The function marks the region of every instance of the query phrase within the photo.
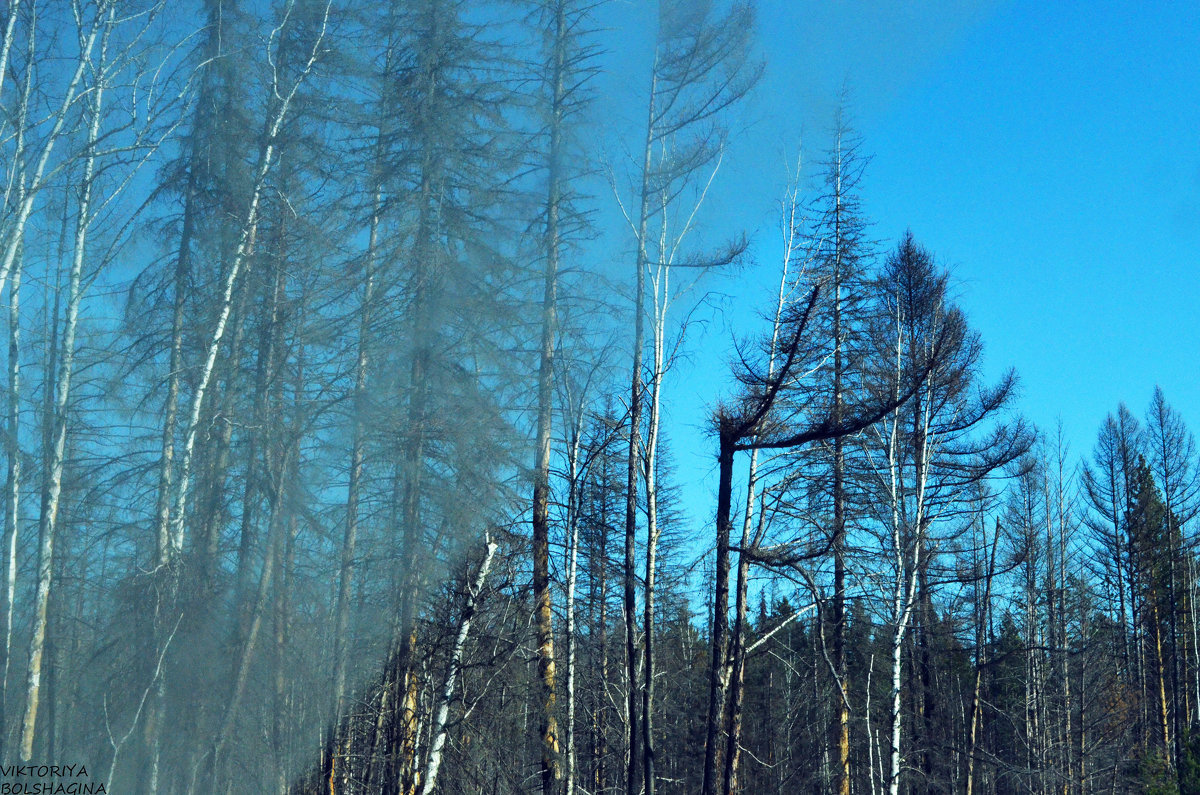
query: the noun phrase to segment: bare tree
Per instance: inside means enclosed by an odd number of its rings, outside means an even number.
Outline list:
[[[898,793],[903,762],[901,744],[901,670],[904,644],[937,546],[930,534],[937,523],[954,528],[956,515],[985,478],[1025,453],[1033,439],[1021,421],[1005,422],[1000,419],[1014,399],[1016,380],[1011,371],[994,388],[979,385],[981,346],[978,335],[968,329],[964,315],[948,298],[948,278],[909,232],[887,260],[878,286],[886,312],[880,312],[877,347],[876,394],[895,397],[910,391],[911,397],[868,433],[872,448],[867,449],[886,543],[881,544],[889,563],[885,570],[891,623],[890,764],[888,791]],[[937,349],[941,351],[936,366],[925,372]]]
[[[548,143],[546,155],[547,192],[544,207],[545,223],[540,254],[544,258],[540,349],[538,366],[536,452],[532,506],[533,582],[541,696],[542,792],[550,795],[556,790],[561,774],[556,708],[556,685],[549,568],[549,474],[551,453],[554,367],[560,259],[578,224],[570,187],[572,172],[568,159],[568,124],[587,103],[587,78],[594,72],[588,63],[595,51],[584,39],[590,4],[560,0],[549,0],[539,5],[548,44],[543,74],[546,111],[544,127]]]
[[[726,741],[723,788],[727,792],[732,791],[736,781],[741,749],[742,711],[747,648],[746,643],[747,606],[750,566],[761,547],[767,526],[769,481],[759,485],[759,449],[750,450],[747,474],[746,499],[738,557],[734,623],[722,678],[727,684],[728,694],[724,708]],[[781,227],[783,242],[780,277],[770,339],[767,348],[767,376],[773,376],[780,342],[781,324],[785,309],[794,303],[806,277],[806,270],[811,263],[811,252],[803,253],[804,215],[799,184],[801,173],[801,159],[798,155],[794,173],[789,175],[790,183],[781,206]],[[760,506],[756,517],[756,503]]]
[[[458,676],[462,666],[462,658],[472,619],[476,610],[476,602],[482,592],[497,546],[490,538],[485,538],[486,550],[473,580],[467,587],[458,629],[453,645],[431,730],[432,739],[420,794],[431,795],[436,783],[446,739],[446,730],[450,702],[453,696]]]
[[[1178,761],[1181,757],[1181,722],[1185,720],[1181,706],[1181,694],[1186,705],[1188,690],[1183,673],[1187,665],[1180,652],[1179,606],[1183,603],[1178,586],[1181,572],[1177,570],[1184,534],[1184,527],[1200,509],[1200,482],[1194,469],[1196,458],[1196,443],[1177,412],[1168,404],[1161,389],[1156,385],[1147,417],[1146,438],[1150,466],[1162,494],[1166,520],[1168,573],[1166,601],[1169,611],[1168,622],[1171,665],[1171,693],[1170,700],[1172,744],[1172,755]]]
[[[656,38],[648,89],[644,135],[637,178],[636,204],[625,214],[635,240],[634,338],[629,405],[629,433],[626,499],[624,599],[628,695],[625,718],[629,733],[626,792],[636,794],[644,782],[647,795],[653,795],[655,784],[655,757],[652,712],[654,675],[653,646],[655,551],[658,538],[653,478],[658,440],[661,377],[665,366],[664,337],[666,312],[669,302],[669,272],[705,193],[683,211],[683,218],[671,223],[679,196],[721,155],[724,136],[720,117],[755,85],[762,69],[750,59],[750,35],[753,25],[753,6],[738,2],[722,12],[713,1],[689,2],[662,0],[658,5]],[[644,622],[646,661],[639,664],[636,619],[636,542],[638,477],[646,473],[649,515]],[[650,432],[644,444],[648,459],[642,460],[646,277],[649,272],[655,277],[654,361],[650,382]],[[743,244],[735,244],[729,252],[698,257],[686,264],[706,266],[730,261]],[[645,675],[639,688],[638,667]],[[659,234],[651,232],[652,224],[658,225]]]
[[[6,441],[7,469],[3,545],[4,579],[0,618],[3,628],[3,666],[0,672],[0,716],[9,715],[9,676],[12,658],[14,607],[16,599],[18,564],[17,558],[20,517],[21,479],[22,475],[20,433],[20,322],[20,293],[23,262],[23,250],[15,258],[11,274],[8,320],[8,394],[6,418]],[[27,60],[15,124],[16,128],[13,156],[16,166],[16,204],[22,204],[25,187],[25,133],[33,81],[36,38],[31,29],[28,36]],[[8,55],[15,29],[18,1],[14,0],[10,4],[0,64],[7,71]],[[6,746],[8,733],[0,731],[0,755]],[[0,91],[4,78],[0,75]]]

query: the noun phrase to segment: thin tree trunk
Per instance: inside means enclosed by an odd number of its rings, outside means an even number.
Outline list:
[[[877,783],[875,765],[875,753],[877,749],[877,744],[872,742],[871,699],[871,681],[874,671],[874,654],[872,654],[869,661],[865,686],[865,702],[864,706],[866,743],[868,754],[868,763],[867,767],[870,790],[871,795],[877,795]]]
[[[398,641],[393,663],[393,684],[397,688],[395,712],[389,719],[385,765],[388,794],[395,792],[407,795],[415,790],[417,707],[419,685],[415,668],[417,597],[420,584],[419,556],[423,531],[421,498],[425,460],[427,409],[430,388],[429,381],[433,354],[429,337],[431,303],[434,299],[430,292],[432,277],[433,225],[436,214],[434,190],[435,174],[430,155],[424,163],[420,192],[421,207],[413,256],[412,334],[416,344],[410,368],[409,383],[411,394],[408,410],[407,428],[410,435],[403,460],[402,521],[399,622],[397,628]]]
[[[734,441],[721,436],[718,462],[718,489],[716,555],[716,574],[714,586],[714,602],[710,640],[711,650],[709,685],[709,699],[706,729],[703,795],[711,795],[715,792],[718,757],[719,729],[723,721],[723,709],[726,687],[723,677],[728,630],[729,591],[732,475],[734,450]]]
[[[1059,582],[1058,598],[1059,634],[1061,647],[1059,651],[1063,698],[1063,741],[1066,765],[1063,777],[1063,795],[1070,795],[1074,766],[1073,743],[1073,723],[1069,655],[1068,622],[1066,602],[1068,545],[1066,524],[1067,520],[1064,467],[1064,452],[1060,426],[1059,430],[1057,494]]]
[[[900,440],[901,415],[898,407],[893,416],[887,443],[888,487],[891,506],[891,536],[895,570],[892,600],[894,627],[891,652],[891,753],[888,790],[891,795],[899,793],[901,774],[901,716],[903,643],[919,607],[921,658],[921,694],[912,696],[917,716],[922,719],[928,743],[930,717],[928,708],[929,668],[927,641],[929,614],[925,576],[926,561],[923,555],[926,529],[929,519],[926,512],[927,487],[932,444],[929,431],[932,419],[933,398],[930,394],[924,402],[914,393],[912,411],[912,462],[913,484],[907,488]],[[897,300],[895,362],[893,399],[899,402],[900,388],[904,372],[903,360],[905,340],[901,304]],[[914,515],[909,519],[906,508],[906,488],[913,489]],[[929,753],[920,755],[924,772],[929,773]],[[912,533],[912,539],[906,538],[907,531]]]
[[[1195,698],[1194,702],[1200,711],[1200,623],[1198,619],[1196,606],[1197,598],[1197,582],[1194,555],[1187,555],[1189,576],[1188,601],[1189,615],[1192,632],[1193,668],[1193,683]]]
[[[3,547],[4,575],[3,603],[0,607],[0,619],[3,623],[3,665],[0,677],[0,758],[4,758],[7,747],[7,719],[9,715],[9,682],[12,658],[14,610],[18,572],[17,559],[20,518],[21,468],[20,421],[20,289],[24,248],[18,251],[12,268],[8,320],[9,331],[8,364],[7,437],[6,441],[7,469]],[[33,79],[33,68],[27,68],[16,120],[14,159],[17,165],[17,202],[23,201],[25,186],[25,128]],[[12,0],[9,5],[9,12],[3,44],[0,48],[0,70],[6,70],[19,0]],[[35,36],[29,31],[29,64],[32,66]],[[0,73],[0,88],[4,78]]]
[[[891,680],[891,731],[889,785],[888,790],[891,795],[898,795],[901,776],[901,742],[902,720],[901,707],[902,653],[904,640],[915,608],[918,602],[917,589],[920,568],[923,564],[921,557],[922,540],[919,532],[914,540],[911,567],[907,561],[898,518],[893,519],[893,536],[897,558],[897,573],[893,598],[893,615],[897,618],[891,646],[892,675]]]
[[[655,101],[657,82],[657,62],[652,69],[648,106],[646,134],[643,153],[635,267],[634,319],[635,327],[631,376],[625,529],[624,600],[628,694],[626,723],[629,733],[626,795],[637,795],[642,786],[642,777],[638,710],[636,588],[636,536],[638,475],[641,468],[642,366],[644,339],[644,309],[645,273],[648,262],[646,239],[650,214],[652,153],[655,136]]]
[[[1089,724],[1087,717],[1087,658],[1080,660],[1079,693],[1080,715],[1079,727],[1078,784],[1078,792],[1083,795],[1087,792],[1088,772],[1088,761],[1087,728]],[[1089,627],[1087,613],[1087,608],[1081,600],[1079,607],[1078,619],[1080,626],[1080,636],[1089,638]],[[1080,582],[1084,581],[1083,574],[1084,561],[1080,560]]]
[[[114,17],[113,8],[110,4],[105,14],[104,33],[99,62],[96,66],[97,80],[90,93],[87,130],[68,288],[68,297],[62,342],[62,352],[56,377],[53,415],[46,420],[53,425],[53,437],[45,472],[47,503],[39,522],[38,580],[35,599],[34,622],[30,645],[26,703],[22,727],[20,751],[22,762],[32,759],[35,727],[38,713],[43,657],[45,650],[49,603],[54,567],[54,548],[65,460],[67,417],[74,364],[76,332],[83,286],[82,273],[88,232],[91,220],[91,196],[95,171],[96,143],[99,137],[104,93],[103,73],[107,67],[107,43]],[[15,261],[15,255],[6,262],[6,272]]]
[[[999,522],[997,521],[992,541],[991,549],[987,559],[982,606],[977,611],[975,671],[972,700],[968,755],[967,762],[966,795],[973,795],[978,738],[982,715],[981,689],[983,666],[982,656],[990,612],[991,585],[995,569],[996,554],[1000,532]],[[986,535],[983,540],[986,549]]]
[[[334,657],[333,708],[327,745],[331,793],[333,789],[335,744],[346,710],[345,698],[349,657],[349,624],[351,591],[359,518],[359,507],[365,448],[365,432],[363,418],[369,360],[371,315],[374,298],[375,261],[378,239],[378,229],[382,208],[381,191],[377,188],[372,211],[367,251],[364,263],[363,292],[360,313],[353,407],[353,430],[346,509],[346,524],[341,553],[334,637]],[[350,758],[346,753],[343,763],[343,781],[348,780]],[[344,740],[348,748],[350,739]]]
[[[579,457],[583,431],[584,413],[581,403],[573,430],[568,454],[567,557],[567,576],[565,600],[566,623],[565,630],[567,651],[565,685],[567,705],[567,719],[565,789],[566,795],[575,795],[577,772],[577,739],[576,722],[577,708],[576,685],[577,674],[576,655],[577,641],[575,596],[577,581],[577,567],[579,536],[580,490]]]
[[[19,252],[36,198],[44,184],[47,169],[54,147],[62,134],[68,118],[73,117],[71,110],[78,98],[80,87],[88,70],[92,65],[92,52],[99,34],[111,25],[112,0],[100,0],[90,27],[87,31],[80,30],[79,50],[75,69],[65,87],[62,99],[54,116],[54,123],[42,143],[42,148],[28,181],[22,185],[22,199],[18,204],[0,255],[0,293],[8,282]],[[10,15],[7,20],[4,42],[0,46],[0,66],[6,74],[12,34],[19,0],[10,0]]]
[[[233,729],[246,688],[249,673],[264,619],[271,604],[272,588],[280,599],[285,590],[288,563],[289,533],[294,518],[287,507],[291,490],[289,483],[298,475],[299,461],[299,420],[296,428],[286,430],[294,437],[287,443],[279,445],[283,448],[282,458],[272,474],[273,484],[269,490],[270,508],[266,549],[256,597],[245,637],[242,644],[229,697],[219,729],[213,743],[210,762],[212,773],[211,783],[214,788],[218,783],[223,752],[233,734]],[[280,569],[279,586],[274,584],[276,569]],[[298,371],[303,373],[301,349]],[[283,641],[276,635],[277,645]],[[274,603],[277,613],[279,605]]]
[[[282,87],[274,82],[271,87],[271,106],[264,129],[264,140],[255,170],[245,217],[242,223],[236,248],[221,289],[221,301],[216,323],[208,340],[204,362],[201,367],[199,380],[191,400],[179,471],[179,477],[169,539],[172,560],[183,552],[185,517],[190,491],[191,469],[205,398],[233,309],[235,289],[244,268],[248,267],[248,261],[258,224],[259,208],[267,177],[274,159],[280,133],[292,102],[304,80],[311,71],[321,50],[329,8],[327,4],[314,42],[306,63],[286,94],[280,94]]]
[[[747,614],[749,567],[750,562],[748,552],[751,545],[750,527],[753,519],[758,450],[752,450],[747,487],[747,499],[740,546],[735,591],[735,615],[727,663],[730,669],[727,675],[728,691],[725,719],[726,729],[726,747],[722,791],[723,795],[729,795],[736,790],[737,772],[740,748],[745,670],[745,637]]]
[[[646,795],[654,795],[655,783],[655,752],[653,738],[653,712],[655,661],[654,631],[657,549],[660,533],[658,522],[657,468],[662,384],[664,369],[665,323],[669,297],[669,266],[661,265],[654,283],[654,326],[652,331],[653,359],[650,388],[650,399],[645,458],[643,469],[645,473],[647,500],[647,545],[646,550],[643,617],[645,650],[644,654],[642,700],[642,735],[643,773]]]
[[[462,666],[462,658],[471,623],[476,607],[476,601],[483,588],[497,545],[490,538],[486,540],[486,552],[477,572],[474,581],[468,588],[462,615],[435,713],[432,729],[432,740],[423,779],[420,795],[429,795],[433,792],[440,767],[446,738],[446,724],[458,674]]]
[[[285,717],[291,712],[288,695],[287,662],[287,653],[290,634],[289,597],[294,568],[295,541],[299,528],[297,517],[294,512],[289,518],[278,582],[274,590],[274,650],[272,662],[274,678],[274,692],[275,702],[272,710],[271,745],[275,768],[277,795],[288,795],[289,783],[288,778],[291,767],[289,740]]]
[[[11,48],[15,38],[16,23],[20,6],[21,0],[9,0],[6,12],[3,38],[0,42],[0,92],[2,92],[4,84],[8,71]],[[17,122],[18,128],[18,134],[22,133],[26,120],[23,113]],[[31,31],[30,39],[34,38]],[[18,153],[22,148],[18,146]]]
[[[282,552],[281,548],[284,523],[277,507],[273,509],[269,525],[269,535],[262,569],[259,580],[256,599],[247,634],[241,648],[228,702],[212,748],[210,762],[212,773],[211,785],[216,786],[220,768],[221,756],[233,732],[233,727],[245,690],[252,658],[256,648],[270,594],[278,558]]]
[[[1057,585],[1055,580],[1057,573],[1055,554],[1056,547],[1053,529],[1054,516],[1052,508],[1051,487],[1048,471],[1043,481],[1043,500],[1045,508],[1045,532],[1046,566],[1044,585],[1046,604],[1046,645],[1048,649],[1044,665],[1047,671],[1054,671],[1059,641],[1057,636],[1058,620],[1056,595]],[[1053,713],[1056,701],[1062,702],[1058,698],[1062,683],[1054,681],[1053,677],[1048,676],[1043,710],[1044,714],[1046,756],[1044,760],[1043,789],[1047,778],[1051,780],[1061,769],[1057,759],[1050,758],[1062,752],[1057,742],[1058,722]]]
[[[723,792],[732,792],[735,786],[741,746],[740,740],[745,658],[744,641],[749,564],[746,552],[751,546],[750,530],[753,522],[758,478],[758,449],[752,449],[747,478],[746,502],[738,567],[733,652],[730,656],[733,669],[728,675],[730,683],[728,731]],[[788,193],[783,207],[786,226],[784,233],[784,251],[768,356],[768,378],[774,377],[783,310],[787,299],[792,259],[796,248],[800,213],[799,188],[794,183]],[[760,513],[759,522],[760,528],[754,540],[754,546],[762,538],[765,521]],[[798,158],[795,179],[800,179],[800,159]]]
[[[210,87],[206,74],[198,98],[191,139],[191,147],[184,197],[182,225],[172,282],[173,304],[167,380],[154,520],[155,553],[153,563],[154,571],[164,571],[172,559],[170,542],[171,510],[180,389],[183,361],[184,319],[188,277],[190,271],[192,241],[196,233],[199,193],[197,141],[202,134],[200,128],[201,111]],[[160,730],[165,708],[165,674],[154,678],[151,684],[154,691],[146,710],[143,739],[148,761],[143,772],[146,776],[145,785],[151,795],[157,794],[161,737]],[[161,649],[160,663],[167,646],[163,639],[166,629],[162,623],[172,607],[162,603],[162,594],[154,606],[150,640],[155,650]],[[206,46],[206,57],[215,56],[217,33],[210,32]],[[168,581],[174,577],[167,573]]]
[[[22,267],[19,258],[12,271],[8,318],[9,324],[7,425],[6,453],[8,457],[3,547],[3,555],[5,575],[2,612],[0,618],[3,622],[3,646],[4,660],[0,683],[0,727],[4,726],[9,713],[8,686],[12,656],[13,620],[17,578],[17,548],[20,514],[21,453],[19,441],[20,361],[19,357],[20,327],[19,294]],[[7,732],[0,728],[0,759],[7,745]]]
[[[561,209],[561,162],[566,34],[565,4],[559,0],[554,9],[554,45],[551,69],[551,96],[550,141],[544,246],[545,259],[541,327],[541,344],[538,380],[538,414],[532,514],[533,589],[541,702],[540,708],[541,777],[543,795],[554,795],[561,777],[557,720],[554,645],[549,570],[549,473],[552,428],[554,347],[556,331],[556,300],[558,264],[561,246],[559,224]]]
[[[843,697],[838,699],[836,737],[838,763],[836,788],[839,795],[850,795],[849,686],[845,645],[846,641],[845,591],[846,587],[846,532],[845,461],[843,440],[840,436],[833,439],[833,472],[832,495],[833,507],[832,550],[834,561],[834,591],[832,609],[832,639],[834,674]],[[836,142],[834,199],[835,203],[833,236],[834,256],[832,324],[833,354],[833,417],[835,425],[841,425],[843,409],[843,368],[842,309],[845,274],[842,261],[843,239],[842,133],[839,128]]]
[[[172,489],[174,456],[181,374],[185,299],[191,255],[191,241],[195,233],[198,195],[196,164],[197,155],[193,148],[184,198],[183,221],[173,279],[173,308],[166,397],[164,407],[164,418],[155,515],[156,567],[165,565],[169,557],[170,495]],[[193,129],[193,139],[199,133]]]
[[[599,692],[604,695],[609,691],[608,612],[608,507],[607,496],[610,486],[608,460],[603,461],[601,491],[602,496],[599,530],[599,547],[595,554],[598,561],[598,620]],[[594,706],[595,740],[595,764],[594,787],[597,793],[605,793],[608,789],[608,774],[607,759],[609,751],[607,737],[608,724],[605,700],[601,697]]]
[[[1165,680],[1166,672],[1164,657],[1164,647],[1161,628],[1162,623],[1159,606],[1159,602],[1156,589],[1152,587],[1150,591],[1151,607],[1151,618],[1153,629],[1154,658],[1157,687],[1156,699],[1158,708],[1158,723],[1160,724],[1163,753],[1168,765],[1172,765],[1173,761],[1168,705]]]

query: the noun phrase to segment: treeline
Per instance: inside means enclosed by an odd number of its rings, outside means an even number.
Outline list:
[[[750,242],[705,206],[720,187],[741,105],[762,76],[751,4],[668,0],[629,10],[587,0],[332,1],[6,0],[0,22],[0,293],[5,301],[3,598],[0,602],[0,757],[13,763],[82,764],[113,793],[789,793],[1200,792],[1200,651],[1192,522],[1200,501],[1194,441],[1159,390],[1142,422],[1123,406],[1103,424],[1094,452],[1079,466],[1061,435],[1039,433],[1016,415],[1017,376],[984,379],[981,340],[958,305],[948,271],[908,232],[893,245],[876,242],[861,201],[867,157],[841,111],[818,166],[788,174],[778,239]],[[714,503],[683,505],[667,434],[699,433],[670,418],[674,378],[706,286],[759,257],[779,263],[757,336],[732,342],[734,372],[709,367]],[[610,71],[636,44],[649,50],[632,72]]]

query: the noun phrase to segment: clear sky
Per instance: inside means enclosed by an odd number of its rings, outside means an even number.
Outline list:
[[[1200,433],[1200,315],[1200,15],[1190,3],[1042,2],[860,2],[768,0],[760,4],[759,33],[768,71],[735,140],[709,220],[709,231],[724,235],[736,225],[751,232],[759,264],[734,280],[713,281],[712,288],[728,294],[724,312],[693,338],[691,359],[667,382],[675,422],[668,428],[694,519],[708,519],[715,451],[700,431],[718,384],[729,384],[730,328],[746,333],[756,325],[751,312],[768,307],[777,277],[778,238],[773,209],[785,178],[784,165],[803,136],[808,176],[814,180],[841,84],[852,89],[851,115],[872,159],[861,187],[865,208],[884,251],[908,228],[953,271],[960,303],[984,339],[989,374],[1015,366],[1022,383],[1020,411],[1046,431],[1061,417],[1073,454],[1089,454],[1104,416],[1124,400],[1141,417],[1157,383],[1194,431]]]

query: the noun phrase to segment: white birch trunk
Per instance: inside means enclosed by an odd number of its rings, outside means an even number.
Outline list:
[[[741,747],[740,739],[745,657],[755,647],[759,645],[778,629],[761,638],[749,649],[743,649],[746,611],[745,598],[749,568],[745,555],[747,549],[760,545],[766,526],[764,515],[759,515],[759,531],[751,539],[751,530],[754,522],[758,483],[759,449],[751,449],[747,479],[746,504],[744,513],[737,574],[734,636],[732,640],[733,654],[727,656],[723,681],[733,688],[728,698],[726,759],[722,788],[725,792],[732,791],[735,785]],[[784,204],[785,218],[784,250],[770,345],[768,355],[768,379],[775,375],[777,348],[783,309],[788,300],[791,263],[798,242],[799,190],[794,184],[789,190]],[[796,177],[798,181],[800,171],[798,162]]]
[[[430,795],[433,791],[440,767],[446,738],[446,725],[465,646],[478,597],[483,588],[497,545],[487,538],[487,549],[473,583],[468,590],[463,612],[437,707],[432,728],[432,740],[420,795]]]
[[[654,318],[652,331],[653,359],[649,388],[650,396],[645,458],[643,463],[646,482],[647,504],[647,543],[645,567],[644,631],[645,645],[645,659],[642,698],[643,724],[642,748],[644,759],[645,793],[653,795],[655,786],[655,768],[653,736],[654,660],[654,626],[657,544],[659,539],[656,472],[660,423],[661,391],[664,367],[664,342],[666,315],[669,304],[669,266],[664,263],[659,265],[654,283]],[[660,251],[665,247],[660,242]],[[663,237],[666,231],[664,222]]]
[[[20,325],[19,299],[21,272],[21,265],[19,259],[12,272],[12,285],[9,295],[8,405],[7,428],[8,437],[6,446],[8,459],[3,547],[4,564],[3,631],[4,663],[0,683],[0,719],[8,714],[8,685],[12,654],[14,608],[17,579],[17,547],[20,512],[21,451],[19,441],[19,427],[20,363],[19,359]],[[6,744],[4,737],[0,737],[0,749]]]
[[[914,514],[912,518],[913,538],[906,542],[903,530],[907,523],[902,475],[903,463],[899,446],[900,408],[893,413],[887,443],[888,486],[892,511],[891,544],[895,570],[892,598],[894,629],[891,647],[890,764],[888,787],[889,795],[899,795],[902,758],[901,750],[902,730],[901,712],[902,676],[902,649],[917,600],[916,594],[922,562],[925,529],[928,522],[925,501],[929,470],[934,446],[931,410],[933,400],[926,399],[920,420],[922,435],[914,476]],[[896,329],[895,382],[898,395],[903,370],[902,359],[904,344],[901,313],[897,302]]]
[[[104,75],[107,65],[107,43],[114,19],[114,6],[108,4],[103,23],[97,23],[91,36],[102,27],[104,32],[99,61],[95,66],[96,82],[90,93],[89,116],[68,287],[68,297],[59,367],[56,377],[53,415],[45,420],[52,423],[52,443],[45,473],[48,498],[39,525],[38,579],[35,598],[34,621],[30,645],[26,692],[26,705],[22,723],[20,754],[23,762],[32,759],[35,727],[40,703],[41,676],[48,619],[48,606],[52,583],[54,546],[63,475],[67,429],[67,418],[75,352],[75,342],[82,291],[82,274],[87,237],[91,219],[91,201],[96,158],[95,149],[99,136],[105,87]],[[5,263],[5,273],[0,278],[1,287],[16,256]],[[14,246],[19,249],[19,239],[15,239]]]
[[[865,704],[866,734],[868,753],[868,775],[871,795],[877,795],[877,784],[875,766],[875,746],[872,741],[871,709],[870,704],[871,685],[874,669],[874,654],[872,654],[869,662],[865,692]]]
[[[20,437],[20,286],[22,271],[22,260],[19,254],[12,269],[9,309],[8,387],[6,452],[8,460],[3,548],[4,564],[3,638],[4,662],[0,682],[0,723],[9,715],[9,680],[12,658],[14,609],[17,580],[17,553],[20,513],[21,460]],[[19,202],[24,198],[25,176],[25,129],[33,79],[33,69],[27,69],[16,121],[16,136],[14,158],[18,171],[16,181]],[[19,0],[10,3],[9,17],[0,64],[0,69],[6,68]],[[0,730],[0,754],[7,748],[7,734]],[[29,54],[32,61],[35,38],[31,32],[29,39]],[[4,77],[0,73],[0,87]]]
[[[647,540],[645,574],[645,595],[643,614],[645,649],[642,696],[642,740],[643,770],[646,795],[655,795],[655,753],[653,740],[654,658],[654,626],[657,550],[659,538],[657,495],[657,459],[661,422],[662,387],[667,364],[666,345],[666,329],[667,315],[673,299],[670,285],[671,265],[701,206],[720,164],[719,159],[706,186],[696,201],[689,216],[672,238],[669,226],[668,197],[660,193],[659,261],[655,267],[652,283],[653,290],[652,365],[649,387],[649,409],[645,456],[642,465],[647,489]],[[639,250],[646,260],[645,231],[647,218],[642,217]],[[649,263],[645,260],[640,267],[647,268]],[[649,205],[643,201],[643,213]]]
[[[67,84],[53,123],[44,140],[36,164],[28,181],[22,185],[23,194],[15,209],[15,216],[0,254],[0,294],[8,282],[24,237],[25,230],[38,194],[45,183],[46,171],[55,145],[64,132],[66,122],[78,97],[80,87],[87,69],[92,63],[92,51],[102,30],[110,26],[114,0],[101,0],[97,8],[96,16],[87,32],[80,30],[80,49],[75,69]],[[6,59],[11,42],[9,37],[15,15],[10,16],[5,34],[5,42],[0,48],[0,58]],[[18,0],[13,0],[11,7],[15,12]]]
[[[565,684],[567,707],[567,724],[565,790],[566,795],[574,795],[576,788],[576,710],[575,685],[576,669],[575,660],[576,646],[575,593],[577,582],[578,525],[579,501],[579,454],[583,431],[584,412],[581,405],[576,420],[568,460],[568,569],[565,600],[566,617],[565,626],[567,649]]]
[[[6,22],[2,42],[0,42],[0,97],[2,94],[5,80],[7,76],[11,49],[15,36],[16,22],[21,0],[9,0],[8,7],[6,11]],[[26,120],[23,116],[18,120],[18,127],[22,128]]]
[[[277,146],[278,135],[286,119],[291,103],[306,77],[310,74],[321,50],[330,9],[327,2],[321,25],[307,60],[299,75],[285,95],[281,95],[277,70],[271,88],[271,108],[264,130],[264,143],[256,168],[246,212],[235,251],[222,288],[220,308],[215,326],[210,336],[198,383],[190,404],[187,429],[183,446],[177,490],[170,531],[171,560],[176,560],[183,550],[186,508],[189,495],[192,460],[205,398],[233,309],[235,290],[241,272],[246,266],[257,227],[259,206]],[[278,38],[293,9],[294,0],[290,1],[284,13],[284,20],[271,38]],[[0,286],[4,276],[0,272]]]

